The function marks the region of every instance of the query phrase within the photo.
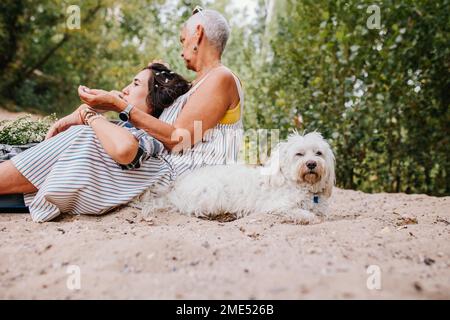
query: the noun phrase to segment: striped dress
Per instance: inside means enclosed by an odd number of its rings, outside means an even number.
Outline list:
[[[203,141],[196,144],[190,149],[181,153],[172,153],[162,148],[156,153],[146,155],[134,169],[126,170],[106,153],[91,127],[82,125],[73,126],[67,130],[19,154],[11,159],[16,168],[37,188],[37,192],[24,194],[25,203],[29,208],[32,219],[37,222],[45,222],[53,219],[62,213],[79,214],[101,214],[128,203],[150,188],[162,185],[168,185],[184,172],[206,165],[218,165],[237,161],[238,154],[243,135],[243,92],[238,78],[233,75],[239,92],[241,112],[238,121],[230,124],[218,124],[204,135]],[[208,76],[207,75],[188,92],[177,99],[170,107],[165,109],[159,119],[170,124],[174,123],[190,95],[199,87]],[[155,139],[140,129],[127,126],[122,123],[139,141],[140,146],[154,144]]]

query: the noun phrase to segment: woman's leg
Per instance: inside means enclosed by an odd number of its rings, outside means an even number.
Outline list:
[[[10,160],[0,164],[0,194],[25,193],[34,193],[38,190],[51,170],[52,166],[58,159],[61,153],[68,148],[85,126],[74,126],[69,129],[24,151],[15,156]]]
[[[0,163],[0,194],[28,193],[35,192],[37,191],[37,188],[33,185],[19,172],[10,160]]]

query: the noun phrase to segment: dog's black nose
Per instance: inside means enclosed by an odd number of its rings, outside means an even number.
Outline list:
[[[311,170],[315,168],[317,165],[315,161],[307,161],[306,164],[307,168]]]

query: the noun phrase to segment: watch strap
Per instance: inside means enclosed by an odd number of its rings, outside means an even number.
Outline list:
[[[126,108],[120,113],[124,115],[125,115],[128,120],[130,119],[130,114],[131,110],[135,107],[131,104],[128,104]]]

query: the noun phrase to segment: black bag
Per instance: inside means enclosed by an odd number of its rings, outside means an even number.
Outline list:
[[[10,194],[8,195],[0,195],[0,213],[28,213],[29,211],[24,202],[23,194]],[[32,144],[20,145],[12,145],[0,144],[0,163],[10,159],[16,155],[36,145],[38,143],[30,143]]]

